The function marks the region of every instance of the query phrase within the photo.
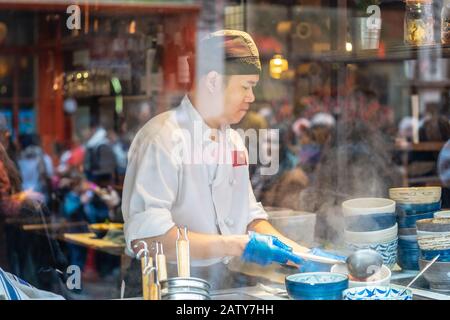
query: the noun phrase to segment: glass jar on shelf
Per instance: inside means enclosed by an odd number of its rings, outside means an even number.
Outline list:
[[[430,45],[434,44],[434,22],[432,4],[432,0],[406,0],[406,4],[404,22],[404,42],[410,45],[417,46]]]
[[[445,45],[450,45],[450,1],[445,1],[442,8],[441,15],[441,43]]]

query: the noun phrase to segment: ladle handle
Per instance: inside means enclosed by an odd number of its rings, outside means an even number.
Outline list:
[[[405,288],[399,295],[400,296],[418,279],[433,263],[439,258],[440,254],[439,254],[431,260],[424,268],[421,272],[419,272],[416,276]]]
[[[343,261],[319,256],[308,253],[302,252],[294,252],[292,253],[306,260],[322,263],[335,265],[333,264],[344,264],[347,262]]]

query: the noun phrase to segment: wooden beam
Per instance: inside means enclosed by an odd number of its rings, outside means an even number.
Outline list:
[[[121,3],[113,2],[86,2],[90,9],[90,14],[97,14],[132,15],[136,16],[140,15],[157,14],[175,14],[191,12],[196,13],[200,12],[200,6],[192,4],[168,3],[133,3],[125,2]],[[74,3],[64,2],[41,1],[37,2],[33,1],[2,1],[0,4],[0,10],[34,11],[49,12],[47,11],[66,12],[67,7]],[[80,2],[80,5],[85,9],[85,2]]]

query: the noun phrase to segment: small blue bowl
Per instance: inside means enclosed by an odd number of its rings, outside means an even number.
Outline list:
[[[313,272],[311,273],[301,273],[290,275],[285,278],[285,283],[287,292],[290,298],[296,300],[342,300],[342,294],[344,290],[348,288],[348,276],[343,274],[327,272]]]
[[[362,232],[375,231],[382,230],[390,228],[394,226],[396,222],[396,215],[393,211],[392,213],[381,213],[362,215],[354,215],[345,217],[345,229],[349,231],[356,232]]]
[[[387,286],[372,286],[370,287],[357,287],[348,289],[343,292],[344,300],[412,300],[412,291],[409,289],[402,293],[403,289],[399,288],[399,289]]]
[[[414,215],[424,213],[433,212],[433,213],[440,210],[441,208],[441,201],[433,203],[415,204],[403,204],[397,203],[396,208],[397,213],[401,215]]]
[[[397,217],[398,223],[399,228],[415,228],[416,226],[416,222],[419,220],[427,219],[429,218],[433,218],[434,214],[434,212],[426,212],[428,213],[424,213],[412,215],[400,215]]]
[[[420,253],[421,258],[424,260],[430,261],[431,260],[436,256],[439,254],[440,255],[437,261],[442,262],[450,262],[450,249],[445,249],[447,250],[421,250]]]

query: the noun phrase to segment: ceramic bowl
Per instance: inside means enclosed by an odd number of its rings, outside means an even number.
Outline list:
[[[424,213],[433,212],[433,213],[440,210],[441,209],[441,205],[440,201],[435,203],[417,204],[397,204],[396,211],[397,214],[406,216]]]
[[[323,272],[314,272],[310,273],[299,273],[290,275],[285,278],[285,283],[287,292],[290,298],[296,300],[342,300],[342,292],[348,288],[348,276],[339,273]]]
[[[399,288],[395,288],[388,286],[373,286],[371,287],[360,287],[352,288],[345,290],[343,294],[344,300],[412,300],[412,291],[408,289],[402,294],[403,289]]]
[[[434,213],[434,218],[450,218],[450,210],[442,210],[444,211],[439,211]]]
[[[368,244],[372,243],[374,244],[386,242],[391,241],[397,238],[398,228],[397,223],[395,225],[389,228],[383,230],[363,232],[356,232],[345,230],[344,233],[344,237],[346,242],[355,243],[364,243]]]
[[[399,240],[401,240],[415,242],[417,243],[417,235],[400,235],[398,236]]]
[[[418,235],[417,239],[419,246],[421,250],[450,250],[450,235],[436,235],[438,236],[430,235],[420,236]]]
[[[430,219],[426,219],[422,220],[419,222],[417,222],[417,230],[418,232],[422,231],[429,232],[437,232],[441,233],[450,232],[450,218],[432,218]]]
[[[395,238],[387,242],[371,244],[357,243],[353,243],[347,242],[346,245],[349,250],[355,251],[363,249],[371,249],[377,251],[383,258],[383,264],[392,269],[395,266],[397,258],[397,245],[399,239]]]
[[[416,227],[416,225],[417,221],[432,218],[434,215],[433,211],[428,213],[424,213],[411,215],[403,215],[399,214],[397,218],[399,228],[412,228]]]
[[[439,257],[437,261],[442,262],[450,262],[450,249],[446,249],[448,250],[420,250],[420,258],[424,259],[425,260],[432,260],[435,256],[439,254]]]
[[[400,267],[404,270],[419,270],[419,266],[418,262],[420,255],[420,250],[418,245],[417,240],[410,241],[399,238],[398,243],[398,247],[397,262]]]
[[[436,261],[423,275],[428,282],[431,290],[446,292],[450,292],[450,262],[442,262]],[[426,266],[429,261],[427,260],[419,259],[419,263],[421,270]]]
[[[450,218],[434,218],[430,219],[421,220],[417,222],[417,231],[418,241],[419,245],[422,250],[445,250],[450,249]]]
[[[375,274],[368,278],[364,281],[353,280],[349,276],[349,288],[357,287],[372,286],[389,286],[391,277],[391,270],[387,266],[383,265],[379,271]],[[349,273],[346,265],[338,264],[340,265],[335,265],[331,268],[331,272],[346,274],[348,277]]]
[[[398,231],[398,235],[401,236],[417,235],[417,229],[415,228],[399,228]]]
[[[407,188],[393,188],[389,189],[389,197],[398,203],[408,203],[412,204],[431,203],[440,201],[441,197],[441,187],[409,187]]]
[[[356,198],[342,202],[342,209],[344,216],[355,216],[376,214],[383,213],[395,213],[395,201],[390,199],[382,198]]]
[[[387,229],[393,227],[396,223],[397,218],[395,213],[377,213],[375,214],[361,215],[357,215],[345,216],[344,220],[345,222],[345,229],[349,231],[358,232],[377,231]]]

